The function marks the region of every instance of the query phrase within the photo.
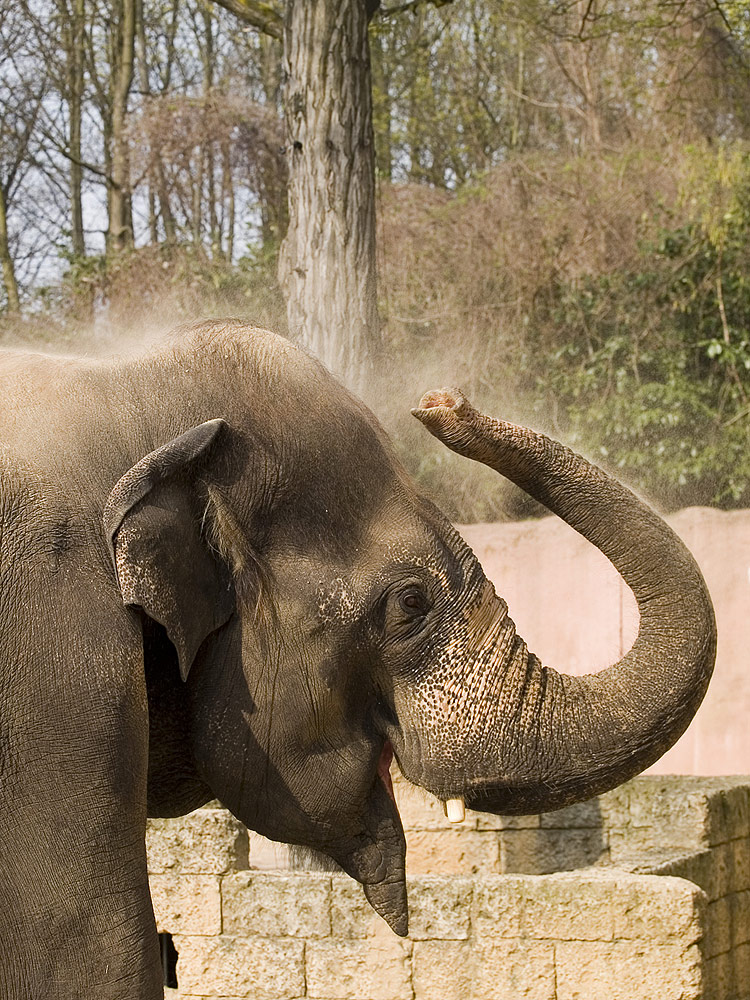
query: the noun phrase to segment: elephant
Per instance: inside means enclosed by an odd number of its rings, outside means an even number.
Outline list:
[[[502,472],[606,553],[636,595],[641,620],[635,645],[619,662],[588,677],[570,677],[543,666],[517,634],[507,609],[453,525],[410,480],[376,418],[311,356],[276,334],[229,319],[185,326],[157,345],[106,359],[0,351],[4,401],[0,413],[0,838],[4,868],[0,886],[0,995],[6,1000],[152,1000],[163,995],[158,943],[148,888],[144,836],[147,816],[179,816],[217,797],[245,826],[268,837],[322,852],[362,885],[369,903],[400,936],[408,933],[404,837],[388,774],[393,756],[406,779],[435,795],[457,819],[464,807],[502,814],[535,813],[589,798],[624,781],[655,761],[682,734],[702,699],[713,667],[716,636],[712,605],[699,570],[683,544],[647,505],[595,466],[543,435],[478,413],[458,389],[428,392],[413,413],[448,448]]]

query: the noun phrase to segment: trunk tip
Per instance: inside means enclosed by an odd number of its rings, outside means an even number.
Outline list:
[[[419,406],[411,411],[431,432],[445,441],[445,434],[448,428],[456,428],[463,424],[470,423],[476,418],[477,414],[462,391],[456,388],[443,388],[426,392],[420,399]]]
[[[441,406],[445,406],[449,408],[454,408],[457,403],[456,395],[460,395],[455,391],[444,388],[439,390],[431,390],[425,393],[421,398],[419,402],[418,409],[430,409]]]

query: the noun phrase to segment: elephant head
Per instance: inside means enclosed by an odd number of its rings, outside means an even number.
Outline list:
[[[460,811],[463,806],[499,813],[536,812],[588,798],[629,778],[657,759],[682,734],[703,696],[714,663],[715,629],[712,607],[699,570],[680,540],[644,503],[597,468],[543,435],[478,414],[458,391],[428,393],[413,413],[451,449],[497,469],[573,526],[609,557],[634,592],[641,612],[638,639],[623,660],[596,675],[575,678],[557,674],[529,652],[475,557],[445,517],[410,483],[373,416],[312,360],[277,338],[231,326],[208,337],[193,331],[169,362],[159,360],[144,381],[157,396],[179,379],[183,395],[156,436],[159,446],[138,460],[111,490],[103,517],[122,599],[143,622],[151,704],[150,798],[160,813],[183,810],[215,795],[246,825],[269,837],[324,851],[364,886],[369,901],[399,934],[406,934],[405,842],[387,771],[393,753],[404,776]]]

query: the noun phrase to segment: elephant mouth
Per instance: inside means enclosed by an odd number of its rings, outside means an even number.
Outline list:
[[[357,821],[359,829],[353,836],[345,836],[339,843],[330,844],[325,850],[349,875],[361,883],[369,904],[389,925],[396,934],[404,937],[408,932],[408,911],[405,866],[406,843],[396,802],[389,770],[394,754],[390,742],[386,742],[381,748],[376,771]]]
[[[461,794],[451,796],[439,792],[428,784],[411,778],[401,765],[402,761],[398,760],[401,773],[408,782],[422,788],[430,794],[435,796],[442,807],[445,816],[451,824],[460,824],[464,822],[467,805],[473,809],[472,791],[470,787]],[[395,798],[390,773],[390,765],[395,755],[391,742],[387,741],[383,747],[378,765],[378,773],[398,812],[398,805]]]
[[[394,758],[394,747],[388,739],[383,744],[378,758],[376,771],[362,819],[364,828],[358,837],[328,852],[350,875],[362,884],[368,902],[399,936],[408,934],[408,912],[405,863],[406,844],[389,768]],[[464,799],[444,800],[444,808],[450,822],[460,822],[464,816]]]

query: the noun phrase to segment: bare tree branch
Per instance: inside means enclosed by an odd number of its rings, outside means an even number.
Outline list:
[[[212,1],[232,13],[245,22],[274,38],[281,40],[283,32],[283,19],[281,15],[271,4],[262,2],[258,0],[214,0]]]
[[[409,0],[409,2],[405,2],[392,7],[385,8],[381,7],[379,11],[381,17],[391,17],[406,12],[415,11],[426,3],[438,8],[444,6],[451,4],[455,0]]]

